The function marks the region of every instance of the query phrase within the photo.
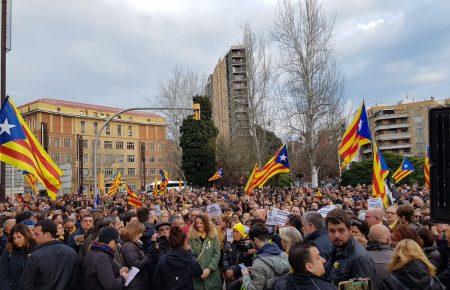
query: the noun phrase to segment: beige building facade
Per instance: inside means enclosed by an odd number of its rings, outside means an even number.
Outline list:
[[[95,135],[109,117],[120,111],[121,109],[52,99],[39,99],[19,107],[20,112],[32,131],[42,144],[52,158],[59,166],[63,170],[61,194],[75,193],[81,191],[85,193],[92,191],[93,183],[93,168]],[[99,173],[103,173],[106,187],[110,185],[115,175],[119,172],[134,191],[143,189],[144,185],[154,181],[155,177],[161,167],[168,170],[166,160],[166,123],[164,118],[152,113],[136,111],[122,114],[113,119],[104,129],[97,145],[97,156]]]
[[[407,98],[394,105],[380,105],[369,108],[367,112],[371,128],[372,137],[377,141],[378,147],[382,152],[391,152],[407,156],[415,156],[420,157],[424,156],[428,142],[428,112],[430,108],[450,105],[450,99],[440,100],[431,99],[422,101],[416,101]],[[370,158],[371,154],[371,150],[370,146],[364,146],[363,151],[364,157]]]

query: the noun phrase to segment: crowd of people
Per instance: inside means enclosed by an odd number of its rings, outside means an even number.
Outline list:
[[[318,190],[303,188],[261,188],[247,196],[240,188],[173,190],[162,195],[140,194],[144,206],[137,209],[128,204],[125,195],[102,196],[100,205],[94,206],[92,197],[84,195],[66,195],[54,200],[22,194],[0,206],[0,290],[28,289],[111,289],[158,289],[230,289],[278,289],[334,289],[347,281],[369,281],[374,289],[450,289],[450,272],[449,255],[450,225],[431,222],[428,190],[415,186],[398,187],[400,198],[389,208],[368,207],[367,201],[371,194],[371,188],[365,185],[354,187],[323,188]],[[268,221],[274,208],[289,213],[285,222],[274,225]],[[220,205],[220,213],[212,215],[208,210],[208,205]],[[328,207],[332,209],[327,212],[321,210]]]

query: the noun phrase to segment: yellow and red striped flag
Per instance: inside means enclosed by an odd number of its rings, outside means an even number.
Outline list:
[[[214,175],[210,178],[209,177],[208,182],[211,182],[222,178],[223,173],[223,169],[221,168],[219,169],[218,169]]]
[[[255,173],[254,178],[254,188],[259,187],[259,188],[263,187],[266,182],[272,177],[277,174],[282,173],[289,173],[290,171],[288,159],[288,155],[285,143],[275,154],[264,166],[262,169]]]
[[[255,174],[258,173],[259,169],[258,163],[256,163],[252,172],[250,176],[244,189],[247,195],[250,195],[253,190],[256,187],[252,186],[255,184],[254,183]]]
[[[4,102],[0,111],[0,160],[11,165],[34,175],[37,180],[44,185],[50,198],[54,200],[62,184],[60,179],[63,172],[54,162],[35,137],[10,98],[8,97]]]
[[[413,172],[414,172],[414,167],[412,163],[408,160],[406,156],[405,156],[399,168],[393,173],[392,178],[393,178],[395,183],[397,183],[406,177]]]
[[[128,204],[136,208],[139,208],[143,206],[143,204],[139,199],[139,198],[135,192],[131,190],[131,189],[127,183],[125,181],[124,184],[127,194],[127,200]]]
[[[119,171],[116,176],[110,188],[109,189],[107,194],[111,197],[115,195],[119,190],[122,185],[121,178],[121,172]]]
[[[386,179],[389,173],[389,169],[383,157],[381,152],[378,148],[375,141],[372,142],[373,162],[372,188],[372,196],[376,198],[380,197],[383,202],[384,208],[388,207],[390,202],[387,194],[386,193],[385,179]]]
[[[32,190],[35,195],[36,195],[38,191],[37,184],[38,186],[38,181],[36,177],[32,174],[28,172],[24,171],[23,170],[23,174],[25,178],[25,180],[28,185]]]
[[[371,140],[371,135],[367,115],[364,102],[363,103],[357,112],[352,122],[346,130],[344,134],[341,142],[338,149],[339,154],[343,161],[341,167],[342,169],[351,162],[357,154],[360,147],[366,144],[370,144]]]
[[[430,177],[430,153],[429,146],[427,146],[425,157],[424,166],[424,173],[425,185],[427,189],[429,189],[431,188]]]

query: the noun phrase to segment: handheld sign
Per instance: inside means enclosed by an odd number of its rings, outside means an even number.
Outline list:
[[[383,203],[381,199],[382,198],[369,198],[368,201],[368,207],[369,209],[376,208],[383,208]]]
[[[276,226],[277,225],[285,225],[288,220],[288,218],[289,212],[284,211],[274,208],[272,211],[272,218]]]
[[[222,211],[220,207],[217,203],[215,203],[207,206],[207,212],[209,217],[220,217],[222,215]]]
[[[327,214],[331,211],[336,208],[336,205],[328,205],[324,207],[323,207],[317,211],[319,213],[323,216],[321,217],[326,217]]]
[[[229,228],[227,228],[226,231],[226,238],[227,242],[231,242],[229,243],[233,242],[233,229]]]

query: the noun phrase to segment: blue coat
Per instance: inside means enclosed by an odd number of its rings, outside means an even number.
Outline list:
[[[330,239],[326,228],[323,228],[310,234],[305,238],[306,241],[315,245],[319,251],[321,256],[326,260],[328,260],[333,249],[333,245]]]
[[[28,257],[31,252],[24,249],[13,248],[12,252],[10,252],[5,248],[3,252],[0,261],[0,289],[5,290],[15,290],[19,289],[20,282],[24,268],[28,260]]]

